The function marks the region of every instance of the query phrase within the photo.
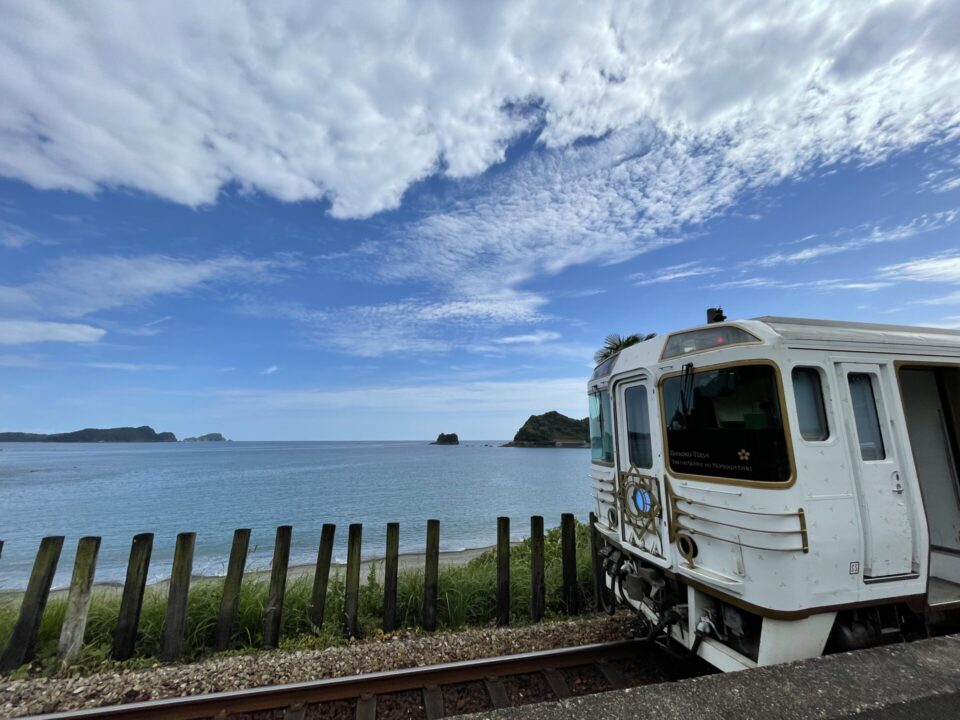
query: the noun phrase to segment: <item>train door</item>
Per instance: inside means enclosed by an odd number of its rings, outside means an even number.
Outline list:
[[[889,421],[889,395],[883,380],[885,367],[878,364],[838,363],[837,368],[845,411],[844,416],[852,464],[856,481],[864,539],[864,557],[863,576],[865,580],[910,574],[913,570],[913,538],[910,507],[904,494],[905,486]]]
[[[900,368],[899,375],[906,423],[915,465],[923,499],[930,540],[930,568],[928,588],[928,601],[932,607],[960,602],[960,477],[957,472],[960,461],[960,433],[958,427],[960,408],[960,367],[908,366]]]
[[[646,559],[655,564],[667,565],[669,549],[666,500],[661,455],[657,450],[660,446],[660,438],[657,408],[656,388],[646,377],[619,383],[616,389],[618,480],[618,491],[623,521],[621,528],[622,539],[639,550]]]

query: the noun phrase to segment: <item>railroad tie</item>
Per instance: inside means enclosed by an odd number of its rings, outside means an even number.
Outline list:
[[[550,688],[557,699],[565,699],[571,697],[571,692],[564,676],[561,672],[553,668],[548,668],[542,671]]]
[[[437,685],[431,685],[423,688],[423,697],[427,720],[438,720],[444,717],[444,705],[442,691]]]
[[[376,696],[371,694],[365,694],[360,697],[357,702],[355,716],[356,720],[375,720],[376,716]]]
[[[610,684],[613,689],[621,689],[625,688],[627,684],[626,679],[622,671],[617,667],[606,661],[600,661],[596,665],[606,680]]]
[[[484,684],[491,703],[494,709],[509,708],[511,704],[508,697],[504,683],[500,678],[494,677],[489,677],[484,680]]]
[[[292,705],[287,708],[284,713],[284,720],[304,720],[305,714],[305,705],[301,703]]]

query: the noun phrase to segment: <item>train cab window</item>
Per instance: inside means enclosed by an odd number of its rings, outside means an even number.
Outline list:
[[[797,410],[799,430],[802,438],[808,441],[823,441],[829,439],[829,428],[826,413],[820,374],[817,369],[810,367],[798,367],[793,369],[792,374],[794,393]]]
[[[725,479],[768,482],[788,482],[792,476],[792,466],[782,412],[776,368],[768,364],[731,366],[695,372],[689,364],[682,373],[665,379],[661,388],[670,469],[676,473]]]
[[[762,342],[758,338],[746,331],[736,326],[718,326],[714,327],[671,334],[666,342],[662,353],[661,360],[678,357],[683,355],[724,348],[729,346]]]
[[[613,464],[613,427],[610,396],[608,390],[597,393],[593,393],[589,396],[591,453],[592,462],[603,464]]]
[[[884,460],[886,456],[875,396],[871,376],[865,373],[850,373],[848,379],[861,456],[864,461],[873,461]]]
[[[643,385],[637,385],[626,389],[624,394],[629,458],[630,465],[649,470],[653,464],[647,387]]]

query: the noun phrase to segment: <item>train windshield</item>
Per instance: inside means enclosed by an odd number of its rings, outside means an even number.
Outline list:
[[[733,366],[697,372],[690,365],[682,374],[664,379],[662,391],[670,467],[674,473],[740,480],[771,482],[788,482],[791,477],[791,464],[784,426],[776,371],[770,364]]]
[[[591,460],[596,463],[613,463],[613,429],[610,396],[608,391],[589,394],[590,420]]]

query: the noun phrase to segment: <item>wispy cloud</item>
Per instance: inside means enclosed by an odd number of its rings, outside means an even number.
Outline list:
[[[541,330],[536,332],[527,334],[502,337],[493,340],[494,344],[507,345],[516,345],[539,344],[559,339],[561,337],[560,333],[552,331]]]
[[[133,372],[174,370],[177,366],[166,364],[142,363],[112,362],[88,362],[81,365],[92,368]]]
[[[97,342],[106,334],[105,330],[85,324],[49,322],[26,320],[0,320],[0,345],[11,345],[46,342],[91,343]]]
[[[960,215],[958,209],[949,210],[922,215],[905,223],[891,227],[875,226],[864,233],[852,238],[828,243],[822,243],[796,251],[785,253],[774,253],[751,262],[762,267],[771,267],[781,265],[791,265],[841,253],[857,250],[877,244],[904,241],[925,233],[941,230],[955,222]],[[838,235],[845,234],[851,231],[839,231]]]
[[[806,289],[812,291],[858,290],[873,291],[889,287],[894,283],[887,281],[856,280],[839,278],[802,281],[795,281],[784,279],[756,276],[707,285],[711,289],[766,288],[795,289]]]
[[[0,367],[41,367],[45,364],[45,360],[44,356],[38,355],[30,355],[0,354]]]
[[[225,256],[203,259],[157,255],[134,256],[114,255],[91,255],[58,259],[40,273],[36,279],[16,287],[0,287],[0,311],[24,313],[25,309],[61,317],[77,318],[97,312],[142,303],[159,296],[183,294],[205,288],[217,282],[266,282],[297,264],[295,259],[287,257],[253,259],[237,256]]]
[[[260,375],[271,375],[277,372],[280,368],[276,365],[272,365],[260,371]]]
[[[886,266],[881,271],[884,276],[892,279],[928,282],[955,283],[960,283],[960,254],[954,253],[949,253],[931,257],[912,260],[907,262]]]
[[[711,275],[720,271],[716,266],[708,267],[696,261],[691,261],[658,269],[651,272],[636,273],[627,278],[638,286],[669,282],[707,275]]]

